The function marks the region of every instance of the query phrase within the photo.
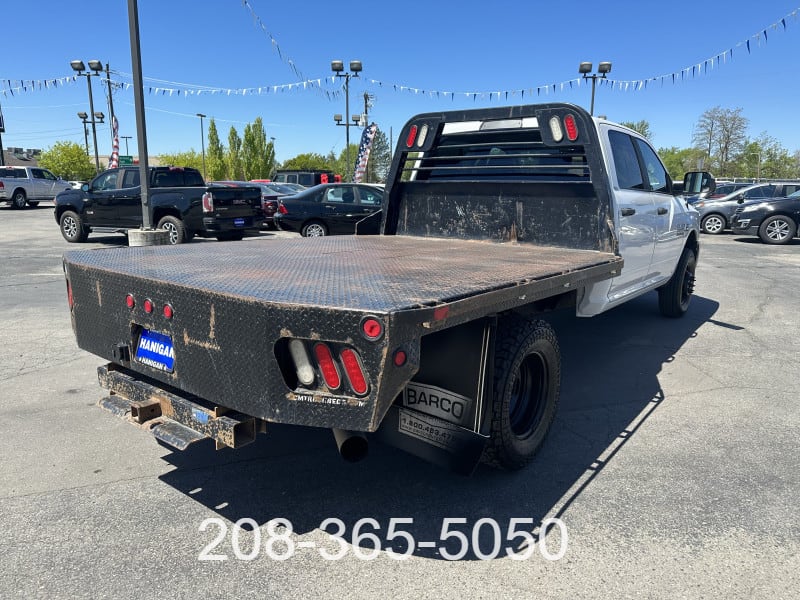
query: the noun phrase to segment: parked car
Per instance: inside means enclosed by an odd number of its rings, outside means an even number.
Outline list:
[[[72,189],[77,189],[77,190],[81,189],[84,184],[88,183],[88,181],[76,180],[70,180],[66,182],[71,186]]]
[[[277,227],[284,231],[298,232],[305,237],[316,237],[343,234],[355,234],[356,223],[381,210],[383,191],[379,188],[368,184],[334,183],[317,185],[297,194],[281,198],[274,220]],[[359,229],[359,233],[370,234],[379,234],[380,221],[376,219],[364,230]]]
[[[772,244],[788,244],[797,234],[800,223],[800,189],[786,197],[778,198],[742,207],[736,210],[732,222],[732,229],[735,234],[742,234],[757,235],[763,243]]]
[[[687,202],[693,204],[700,200],[709,199],[721,198],[744,188],[754,185],[753,182],[724,182],[720,183],[717,183],[715,190],[711,192],[705,192],[698,194],[692,195],[686,198]]]
[[[281,197],[294,194],[294,190],[284,187],[283,184],[279,184],[257,180],[245,181],[229,181],[215,181],[210,183],[217,185],[221,185],[230,187],[253,186],[259,187],[262,191],[261,202],[262,211],[264,216],[262,228],[275,229],[274,216],[278,207],[278,202]]]
[[[720,198],[701,200],[692,204],[699,212],[701,229],[704,233],[713,234],[719,234],[730,227],[733,216],[737,208],[773,198],[786,196],[800,189],[800,182],[771,182],[750,185]]]

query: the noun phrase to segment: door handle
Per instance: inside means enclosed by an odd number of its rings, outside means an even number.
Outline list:
[[[621,215],[625,217],[626,216],[630,216],[634,215],[636,211],[635,210],[634,208],[622,208],[621,211]]]
[[[668,213],[668,209],[664,207],[659,207],[657,210],[657,214],[659,215],[663,215]]]

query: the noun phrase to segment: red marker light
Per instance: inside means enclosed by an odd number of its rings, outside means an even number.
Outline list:
[[[407,355],[405,351],[398,349],[393,356],[393,360],[394,364],[398,367],[402,367],[407,361]]]
[[[132,294],[128,294],[126,297],[126,305],[129,309],[133,309],[134,308],[136,303],[134,298]]]
[[[383,334],[383,326],[376,318],[368,317],[362,321],[361,325],[363,334],[368,340],[373,341],[379,339]]]
[[[341,351],[340,357],[344,366],[346,374],[352,389],[357,395],[362,395],[367,394],[368,386],[359,357],[354,350],[348,348]]]
[[[327,387],[331,390],[337,390],[341,384],[341,380],[338,368],[335,363],[330,350],[326,344],[318,343],[314,347],[314,354]]]
[[[165,304],[163,308],[163,313],[164,317],[168,319],[172,319],[174,314],[173,308],[169,304]]]
[[[568,113],[564,118],[564,124],[568,140],[574,142],[578,137],[578,130],[576,121],[574,115]]]
[[[144,311],[149,314],[153,312],[154,308],[154,304],[153,303],[150,299],[146,299],[143,304]]]
[[[70,309],[74,308],[74,299],[71,284],[68,279],[67,281],[67,285],[68,303]]]
[[[410,149],[413,145],[417,134],[418,128],[416,125],[412,125],[409,132],[406,144]]]

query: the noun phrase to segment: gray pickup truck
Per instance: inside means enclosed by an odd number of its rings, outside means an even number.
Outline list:
[[[59,192],[70,188],[70,184],[46,169],[36,167],[16,166],[2,166],[0,170],[0,202],[10,203],[12,208],[22,209],[28,206],[34,207],[38,205],[40,201],[52,201]]]

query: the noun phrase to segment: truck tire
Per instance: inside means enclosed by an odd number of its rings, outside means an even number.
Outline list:
[[[779,245],[788,244],[797,233],[797,226],[792,219],[783,215],[773,215],[762,222],[758,233],[761,240],[767,244]]]
[[[218,241],[240,241],[244,238],[244,233],[240,231],[234,231],[230,232],[226,232],[220,233],[215,236]]]
[[[180,244],[184,242],[186,238],[185,229],[183,222],[179,218],[169,215],[163,217],[158,221],[157,228],[166,230],[169,234],[169,243],[172,245]]]
[[[701,222],[701,230],[705,233],[714,235],[718,235],[724,232],[726,225],[726,219],[721,215],[713,213],[704,217]]]
[[[88,234],[86,229],[83,224],[81,217],[75,211],[65,211],[60,217],[59,222],[60,230],[65,240],[71,243],[78,243],[86,241]]]
[[[323,237],[329,235],[326,226],[322,222],[318,221],[310,221],[303,226],[300,234],[304,237]]]
[[[681,317],[687,312],[694,289],[695,281],[696,257],[695,251],[690,248],[684,248],[675,271],[669,281],[658,289],[660,311],[664,316],[674,318]]]
[[[13,192],[11,202],[11,207],[15,209],[24,209],[27,204],[26,192],[22,189],[18,189]]]
[[[483,461],[495,467],[510,470],[520,469],[530,462],[543,443],[555,416],[560,393],[560,353],[556,337],[552,328],[545,321],[532,321],[519,317],[512,316],[501,319],[498,325],[494,361],[494,392],[490,439],[484,452]]]

